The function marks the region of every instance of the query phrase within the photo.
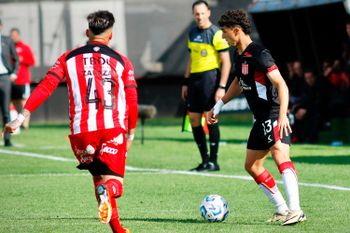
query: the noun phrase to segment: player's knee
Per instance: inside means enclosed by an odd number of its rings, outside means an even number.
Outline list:
[[[252,164],[246,161],[244,165],[245,170],[250,174],[252,173]]]
[[[259,165],[255,163],[249,162],[246,161],[245,164],[245,169],[252,177],[256,177],[261,171],[263,167],[262,167]]]
[[[189,116],[190,122],[192,127],[196,127],[201,125],[201,115],[194,115],[190,114],[190,118]]]
[[[115,198],[118,198],[122,196],[123,192],[124,191],[122,182],[116,179],[110,179],[105,182],[107,183],[105,183],[108,188],[110,195]]]

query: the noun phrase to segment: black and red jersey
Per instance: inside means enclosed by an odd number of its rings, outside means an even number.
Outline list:
[[[238,78],[240,86],[246,98],[250,108],[256,120],[274,117],[278,117],[279,111],[279,99],[277,90],[268,78],[266,74],[276,69],[278,69],[269,51],[265,48],[253,42],[240,54],[236,51],[234,56],[236,77]]]

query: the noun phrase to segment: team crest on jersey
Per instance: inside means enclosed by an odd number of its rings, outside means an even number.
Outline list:
[[[241,72],[243,75],[247,75],[249,70],[248,64],[247,63],[243,63],[242,65],[242,69]]]
[[[206,57],[208,53],[207,50],[203,49],[202,51],[201,49],[201,55],[202,57]]]
[[[100,51],[100,47],[96,46],[92,48],[94,49],[93,50],[96,52]]]

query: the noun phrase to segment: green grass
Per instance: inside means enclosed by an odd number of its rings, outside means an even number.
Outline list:
[[[308,218],[307,222],[294,226],[285,227],[265,222],[275,210],[253,181],[219,177],[207,177],[182,174],[173,174],[145,171],[127,171],[125,178],[125,193],[118,201],[122,223],[136,233],[155,233],[250,232],[349,232],[350,191],[343,191],[300,185],[301,204]],[[0,147],[0,232],[21,233],[32,233],[110,232],[109,226],[98,222],[96,209],[97,205],[94,197],[92,180],[89,174],[75,168],[76,163],[68,161],[63,162],[31,157],[13,156],[3,152],[6,150],[36,153],[74,159],[66,136],[69,132],[68,125],[33,125],[29,130],[13,136],[13,142],[18,146],[11,149]],[[181,133],[181,119],[177,118],[147,120],[145,130],[145,143],[141,145],[139,131],[127,160],[128,166],[146,169],[150,168],[180,170],[187,170],[197,165],[199,161],[199,155],[190,133]],[[292,145],[292,155],[301,183],[331,185],[350,188],[350,146],[332,147],[325,145],[300,145]],[[222,120],[221,133],[223,142],[220,148],[220,159],[221,171],[212,174],[248,176],[243,169],[246,141],[250,128],[250,121],[240,121],[225,115]],[[229,203],[231,211],[227,220],[222,223],[206,223],[202,221],[199,212],[199,204],[207,194],[221,194]],[[277,180],[282,180],[272,159],[267,159],[266,166]],[[283,193],[283,185],[278,184]]]

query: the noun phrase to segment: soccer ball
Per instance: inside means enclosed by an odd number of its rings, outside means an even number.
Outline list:
[[[221,196],[216,194],[212,194],[205,197],[200,206],[200,212],[203,219],[208,221],[211,222],[220,222],[225,220],[229,213],[229,209],[227,201]]]

